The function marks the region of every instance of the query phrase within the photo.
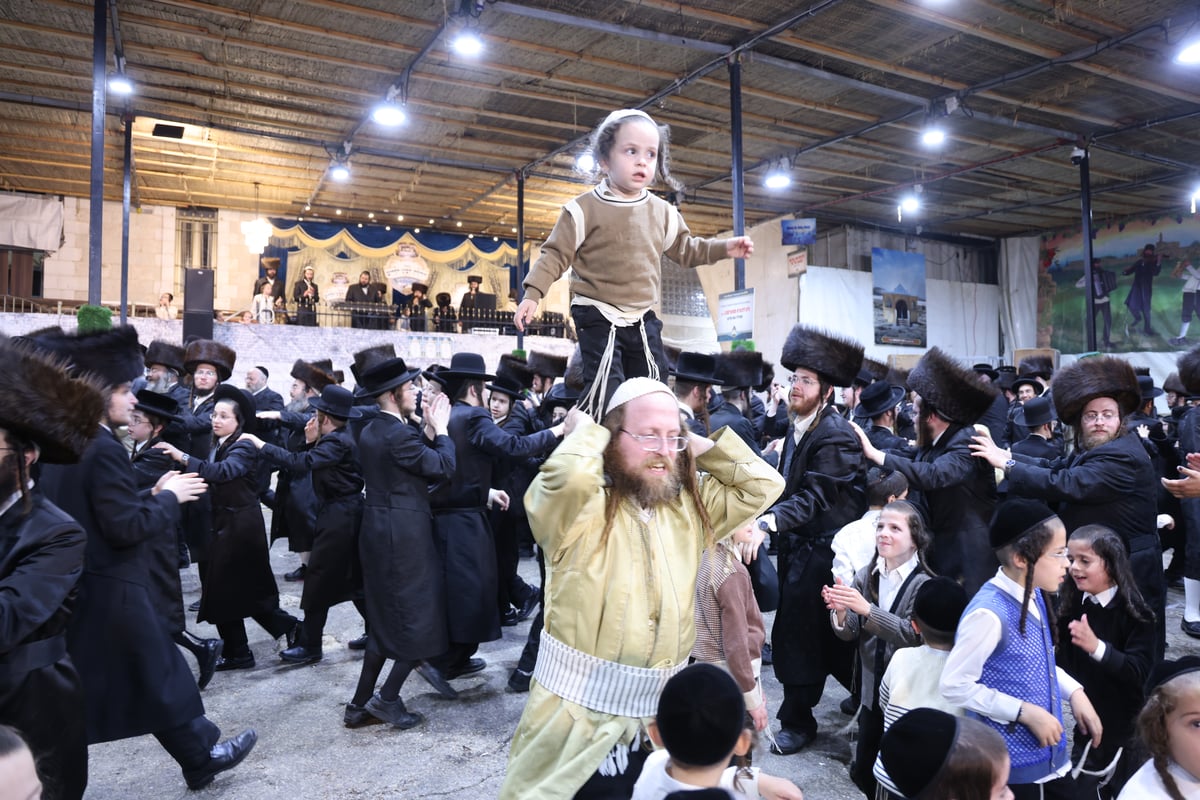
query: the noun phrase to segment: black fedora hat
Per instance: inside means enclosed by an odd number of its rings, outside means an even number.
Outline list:
[[[543,398],[540,407],[547,409],[560,406],[568,409],[574,406],[579,398],[580,392],[576,389],[568,387],[565,383],[560,382],[554,384]]]
[[[250,396],[244,391],[231,384],[219,384],[214,391],[214,403],[226,400],[234,402],[238,406],[242,420],[242,432],[252,434],[257,431],[257,421],[255,404]]]
[[[989,364],[985,363],[979,363],[972,365],[972,370],[976,372],[977,374],[987,376],[992,383],[996,382],[999,376],[999,372]]]
[[[403,359],[398,357],[381,362],[364,371],[361,377],[360,384],[356,389],[354,394],[358,397],[376,397],[416,378],[422,371],[418,368],[408,368]]]
[[[133,407],[137,410],[165,421],[181,422],[182,418],[178,414],[178,402],[168,395],[156,393],[148,389],[141,389],[136,393],[137,401]]]
[[[496,376],[488,372],[483,356],[475,353],[462,352],[454,354],[448,368],[438,373],[439,378],[449,381],[460,379],[471,379],[492,380]]]
[[[681,352],[674,369],[670,371],[676,378],[703,384],[722,386],[725,384],[717,374],[717,360],[713,355],[693,352]]]
[[[1058,420],[1051,397],[1041,396],[1027,400],[1018,408],[1014,412],[1013,420],[1015,424],[1035,428],[1053,421]]]
[[[853,409],[853,416],[859,419],[873,419],[896,407],[903,398],[905,393],[903,388],[893,386],[883,381],[878,381],[863,388],[860,395],[859,404]]]
[[[505,394],[514,399],[522,397],[523,388],[519,382],[512,376],[508,374],[498,374],[493,381],[485,385],[488,390]]]
[[[1019,390],[1022,385],[1028,385],[1033,388],[1036,396],[1040,396],[1044,393],[1045,387],[1034,375],[1023,375],[1015,378],[1011,383],[1010,390],[1015,393],[1019,394]]]
[[[413,292],[420,291],[424,295],[428,294],[429,289],[428,285],[420,282],[413,282],[411,285],[411,289]]]
[[[330,416],[343,420],[360,418],[363,414],[360,410],[354,407],[354,395],[349,390],[335,384],[326,387],[319,397],[310,399],[309,405],[318,410]]]
[[[1137,380],[1141,394],[1141,398],[1143,402],[1148,401],[1163,395],[1164,393],[1163,389],[1155,387],[1153,378],[1150,376],[1138,376]]]
[[[470,285],[472,283],[481,284],[483,280],[482,276],[478,275],[470,275],[467,277],[467,281]]]

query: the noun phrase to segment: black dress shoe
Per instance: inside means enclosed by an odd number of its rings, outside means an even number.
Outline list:
[[[257,741],[257,734],[253,729],[249,729],[235,737],[217,744],[211,749],[208,761],[202,767],[183,771],[189,789],[194,790],[203,788],[211,784],[218,773],[231,769],[241,762],[250,753]]]
[[[470,658],[465,664],[444,670],[443,675],[449,680],[467,676],[483,671],[487,666],[486,661],[481,658]]]
[[[854,695],[850,695],[842,700],[839,706],[839,710],[844,714],[848,716],[853,716],[857,711],[861,703],[860,698]]]
[[[517,668],[511,673],[507,683],[507,687],[510,692],[517,693],[524,693],[529,691],[532,674]]]
[[[1182,618],[1180,624],[1182,632],[1191,637],[1196,638],[1200,638],[1200,622],[1190,622]]]
[[[816,733],[797,731],[782,727],[775,737],[775,741],[770,750],[777,755],[792,755],[802,750],[813,742],[816,737]]]
[[[229,657],[220,657],[216,660],[215,667],[215,671],[223,671],[252,669],[255,665],[255,660],[252,653],[248,652],[242,655]]]
[[[297,645],[279,652],[280,657],[282,661],[291,664],[305,664],[319,662],[323,657],[322,647],[310,647],[302,645]]]
[[[510,608],[501,615],[501,627],[514,627],[520,623],[521,619],[519,615],[519,610],[515,608]]]
[[[769,666],[773,664],[773,653],[771,645],[769,642],[764,642],[761,652],[761,664],[765,666]]]
[[[350,650],[362,651],[366,649],[368,641],[368,634],[366,633],[357,638],[350,641],[347,645]]]
[[[373,715],[363,706],[359,706],[347,702],[344,714],[344,726],[348,728],[358,728],[383,722]]]
[[[392,724],[396,729],[406,729],[414,727],[424,721],[423,715],[407,711],[402,700],[398,697],[392,701],[383,700],[377,692],[365,705],[365,709],[372,715],[384,722]]]
[[[538,591],[531,591],[524,601],[516,609],[518,622],[528,619],[536,609],[540,601]]]
[[[307,571],[307,565],[302,563],[298,568],[284,575],[284,579],[289,582],[304,581]]]
[[[220,659],[224,643],[222,639],[205,639],[201,644],[203,656],[198,659],[199,667],[199,672],[197,684],[199,689],[203,690],[210,682],[215,672],[217,664]]]
[[[286,645],[285,649],[292,649],[301,644],[305,644],[306,640],[303,627],[300,620],[294,620],[294,624],[284,635]]]
[[[458,693],[448,682],[445,676],[435,666],[425,661],[417,663],[415,670],[423,679],[443,697],[447,699],[458,699]]]

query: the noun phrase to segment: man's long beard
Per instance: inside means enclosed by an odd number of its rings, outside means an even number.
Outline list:
[[[1091,433],[1085,429],[1080,431],[1080,448],[1084,451],[1088,451],[1111,441],[1117,437],[1119,429],[1111,435],[1107,432]]]
[[[298,399],[293,399],[288,402],[285,407],[286,410],[293,413],[300,413],[307,409],[309,405],[309,399],[307,396],[303,396]]]
[[[175,382],[170,375],[163,375],[154,381],[147,380],[146,388],[155,393],[162,394],[167,394],[174,385]]]
[[[788,408],[790,415],[794,418],[803,419],[811,415],[821,406],[824,401],[822,397],[818,396],[810,400],[802,399],[796,400],[789,397],[789,403]]]
[[[606,466],[614,491],[633,500],[642,508],[653,508],[673,500],[679,496],[682,485],[677,459],[655,454],[645,459],[632,470],[627,470],[618,458],[608,459]],[[646,476],[645,468],[661,463],[667,470],[659,477],[655,478]]]

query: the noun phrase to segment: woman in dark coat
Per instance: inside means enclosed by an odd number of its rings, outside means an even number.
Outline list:
[[[370,635],[356,691],[344,714],[347,728],[367,724],[372,716],[404,729],[422,722],[421,714],[409,713],[398,695],[402,684],[414,668],[446,698],[458,696],[437,671],[422,661],[443,653],[448,647],[442,565],[434,542],[428,485],[449,479],[455,473],[455,447],[446,433],[450,411],[448,398],[438,395],[425,397],[424,435],[406,421],[416,409],[417,392],[412,382],[421,370],[407,368],[402,358],[393,358],[365,371],[360,382],[361,395],[377,398],[381,413],[361,432],[360,452],[366,491],[359,546]],[[396,663],[377,695],[374,686],[388,658]]]
[[[280,608],[278,589],[270,566],[265,527],[257,494],[256,467],[259,456],[254,445],[240,436],[247,427],[253,430],[255,415],[252,401],[242,390],[224,383],[214,392],[215,404],[212,415],[214,446],[210,460],[199,460],[164,442],[156,445],[208,482],[212,509],[212,536],[198,619],[214,623],[225,642],[225,654],[217,663],[216,670],[249,669],[256,665],[245,632],[244,618],[251,617],[275,639],[286,635],[288,647],[294,646],[300,621]]]
[[[330,607],[351,599],[365,617],[365,608],[361,600],[361,576],[358,553],[358,537],[363,505],[363,481],[357,445],[346,424],[348,419],[362,417],[361,411],[353,407],[354,396],[341,386],[331,385],[309,403],[317,412],[305,426],[306,447],[297,453],[268,443],[249,433],[242,438],[257,447],[266,460],[294,474],[310,474],[317,502],[315,533],[300,606],[305,612],[303,643],[281,652],[281,659],[290,663],[309,663],[321,660],[323,631]]]

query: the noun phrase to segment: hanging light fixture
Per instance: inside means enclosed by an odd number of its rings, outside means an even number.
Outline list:
[[[786,188],[791,185],[792,181],[790,174],[790,166],[787,159],[783,158],[771,167],[763,178],[763,187],[773,190],[781,190]]]
[[[583,173],[590,173],[594,171],[596,167],[596,161],[594,155],[590,149],[580,154],[576,159],[575,164],[576,170]]]
[[[108,90],[117,95],[126,96],[133,94],[133,84],[123,71],[117,71],[109,76],[107,82]]]
[[[902,223],[904,213],[914,214],[921,209],[921,202],[920,198],[923,189],[922,185],[918,184],[914,186],[913,194],[903,196],[897,207],[897,213],[898,221]]]
[[[256,255],[261,254],[269,242],[273,229],[269,221],[261,217],[259,211],[259,201],[260,183],[254,182],[255,200],[255,219],[241,223],[241,229],[249,252]]]
[[[407,122],[407,117],[404,100],[398,100],[401,90],[399,86],[393,85],[388,89],[385,99],[374,107],[371,117],[374,122],[385,127],[399,127]]]
[[[921,136],[921,140],[924,145],[928,147],[939,147],[945,143],[946,137],[945,131],[940,125],[933,123],[928,123],[923,130]]]
[[[349,161],[351,150],[351,143],[348,141],[343,143],[342,147],[337,152],[332,154],[332,159],[329,171],[329,175],[332,180],[339,182],[346,182],[351,176]]]
[[[1200,39],[1195,39],[1184,44],[1178,52],[1174,60],[1178,63],[1184,65],[1195,65],[1200,64]]]

